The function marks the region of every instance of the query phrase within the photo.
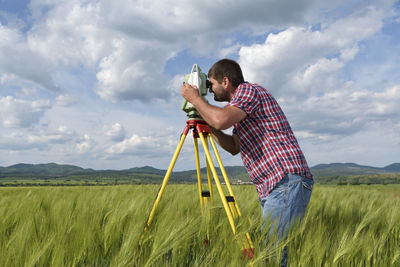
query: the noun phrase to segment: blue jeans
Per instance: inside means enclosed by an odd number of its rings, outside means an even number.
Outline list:
[[[283,178],[270,193],[269,195],[261,199],[261,206],[264,219],[270,219],[273,227],[269,231],[270,235],[276,231],[279,240],[286,239],[291,225],[296,222],[297,219],[301,219],[304,215],[311,196],[313,186],[314,182],[313,179],[306,178],[293,174],[286,174]],[[285,247],[283,253],[282,252],[281,266],[286,266],[287,258],[287,247]]]

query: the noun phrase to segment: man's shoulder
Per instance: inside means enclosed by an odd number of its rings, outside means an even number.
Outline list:
[[[253,94],[256,93],[257,89],[257,84],[255,84],[247,82],[242,82],[237,88],[235,93],[240,94],[252,92]]]
[[[242,90],[253,90],[258,92],[260,91],[267,92],[269,93],[267,89],[264,87],[256,83],[244,82],[240,84],[237,89]]]
[[[275,101],[275,100],[272,94],[264,87],[256,83],[244,82],[239,85],[236,90],[234,94],[233,99],[243,99],[241,98],[250,99],[257,99],[263,101]]]
[[[227,105],[234,106],[239,108],[244,111],[248,114],[252,113],[258,108],[259,102],[258,92],[253,88],[255,88],[253,84],[247,82],[243,82],[245,83],[242,83],[237,87],[235,92],[233,96]]]
[[[238,88],[254,88],[254,85],[257,85],[246,81],[244,82],[240,84],[239,84]]]
[[[233,100],[242,99],[257,98],[257,91],[254,85],[254,84],[248,82],[244,82],[240,84],[239,85],[234,92],[233,99],[231,99],[231,101]]]

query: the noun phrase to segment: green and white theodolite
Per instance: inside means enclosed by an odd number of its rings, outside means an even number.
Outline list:
[[[210,84],[207,78],[207,75],[201,71],[200,67],[196,64],[194,64],[192,68],[191,73],[185,75],[185,83],[195,86],[199,89],[199,93],[201,97],[207,101],[205,98],[206,95]],[[186,100],[184,100],[182,104],[181,109],[186,112],[189,119],[196,119],[201,118],[200,115],[191,103],[190,103]]]

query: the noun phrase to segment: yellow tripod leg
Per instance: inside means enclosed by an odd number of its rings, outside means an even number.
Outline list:
[[[235,197],[230,183],[226,173],[225,169],[223,165],[218,151],[215,143],[211,135],[209,135],[209,137],[211,144],[212,147],[218,163],[223,177],[228,189],[229,194],[236,200],[236,197]],[[237,204],[237,201],[234,201],[234,204],[236,208],[236,210],[239,216],[241,216],[241,213]]]
[[[197,138],[193,137],[194,142],[195,156],[196,161],[196,165],[198,184],[199,197],[200,201],[201,209],[202,215],[204,211],[204,204],[202,194],[202,183],[201,176],[200,163],[199,156],[198,143]]]
[[[212,160],[209,150],[205,148],[207,148],[206,140],[202,132],[197,133],[199,134],[204,150],[205,150],[206,158],[209,164],[220,196],[222,202],[229,221],[232,230],[235,235],[236,231],[234,221],[230,208],[226,199],[220,182],[214,166]]]
[[[194,137],[195,156],[196,158],[196,166],[198,182],[199,198],[200,198],[201,212],[204,217],[204,215],[206,216],[207,228],[205,240],[204,239],[205,246],[209,246],[209,226],[210,216],[211,216],[209,208],[207,210],[208,201],[210,200],[212,191],[203,191],[201,176],[201,173],[199,155],[198,142],[196,137]],[[204,214],[206,210],[207,212],[208,210],[207,214]]]
[[[230,205],[232,212],[232,213],[234,217],[238,216],[242,216],[239,208],[231,186],[224,167],[221,160],[220,156],[214,141],[211,135],[209,135],[209,138],[215,155],[225,182],[227,186],[229,193],[233,198],[234,200],[232,205]],[[244,243],[243,246],[244,250],[246,250],[246,248],[254,249],[254,247],[249,234],[247,231],[245,235],[246,236],[247,246]]]
[[[210,198],[211,200],[213,199],[213,195],[212,182],[211,175],[210,166],[207,160],[206,159],[207,173],[208,185],[210,194]],[[209,150],[208,145],[208,141],[206,141],[206,150],[210,151]]]
[[[180,141],[175,151],[172,159],[168,169],[166,173],[161,187],[158,193],[147,221],[144,229],[144,233],[147,231],[153,219],[155,212],[156,208],[158,205],[161,199],[161,197],[167,184],[171,174],[174,166],[179,155],[179,154],[184,142],[187,135],[186,134],[182,134]]]

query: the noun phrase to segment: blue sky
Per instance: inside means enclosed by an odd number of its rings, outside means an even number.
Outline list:
[[[241,64],[246,80],[261,84],[272,93],[281,105],[311,166],[321,163],[350,162],[380,167],[400,161],[400,30],[400,6],[398,1],[385,0],[369,1],[320,1],[314,0],[294,1],[207,1],[195,2],[179,0],[153,1],[96,0],[76,1],[48,1],[40,0],[22,1],[0,0],[0,167],[20,163],[41,163],[54,162],[98,169],[121,169],[149,165],[159,168],[167,168],[186,122],[186,115],[181,109],[180,85],[193,64],[197,64],[206,72],[215,61],[225,57],[235,59]],[[176,165],[179,170],[194,169],[193,141],[188,137]],[[225,165],[241,165],[240,155],[233,156],[219,149]],[[221,106],[225,103],[216,103],[208,95],[209,103]]]

